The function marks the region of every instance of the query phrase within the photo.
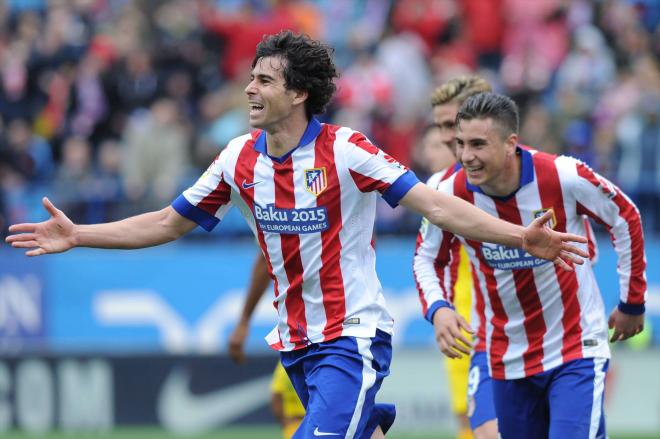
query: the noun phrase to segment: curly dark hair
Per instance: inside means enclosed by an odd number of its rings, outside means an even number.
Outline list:
[[[260,58],[267,57],[280,57],[286,61],[283,74],[287,89],[305,91],[309,94],[304,106],[308,119],[314,115],[323,113],[336,90],[333,80],[339,76],[332,59],[334,49],[303,34],[297,35],[291,31],[287,30],[274,35],[266,35],[258,45],[252,64],[253,69]]]

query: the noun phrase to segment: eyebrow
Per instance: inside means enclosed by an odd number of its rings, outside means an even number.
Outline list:
[[[275,78],[267,74],[261,73],[260,73],[256,75],[253,74],[249,75],[253,78],[264,79],[275,80]]]

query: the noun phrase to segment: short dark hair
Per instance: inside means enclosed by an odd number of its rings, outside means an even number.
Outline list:
[[[285,61],[283,75],[287,89],[305,91],[309,94],[304,106],[308,119],[314,115],[323,113],[336,90],[334,79],[339,76],[332,59],[334,49],[303,34],[297,35],[287,29],[274,35],[266,35],[258,45],[252,64],[253,69],[259,59],[266,57],[281,57]]]
[[[502,128],[503,134],[506,137],[513,133],[517,134],[519,129],[519,113],[518,108],[514,101],[506,96],[489,92],[484,92],[469,97],[460,107],[457,113],[456,120],[456,127],[463,120],[482,119],[491,118]]]

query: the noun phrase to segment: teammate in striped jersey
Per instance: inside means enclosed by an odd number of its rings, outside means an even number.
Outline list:
[[[460,241],[456,240],[449,251],[440,251],[439,242],[423,242],[427,235],[419,233],[414,260],[414,275],[422,301],[429,289],[439,290],[442,282],[455,309],[475,331],[472,343],[472,352],[469,357],[455,358],[447,363],[452,408],[459,418],[459,426],[465,425],[462,416],[469,418],[468,429],[472,430],[476,439],[496,439],[498,434],[495,410],[492,398],[492,382],[489,374],[485,340],[485,317],[482,297],[472,287],[472,273],[469,258]],[[436,190],[441,183],[460,169],[460,162],[454,166],[455,138],[455,121],[458,108],[469,97],[477,93],[491,90],[490,86],[481,76],[474,75],[455,78],[439,86],[432,94],[431,101],[435,131],[425,137],[438,135],[438,143],[433,147],[424,147],[424,158],[430,169],[439,171],[430,177],[427,184]],[[593,265],[597,259],[597,247],[591,224],[585,215],[585,228],[589,242],[589,258]],[[429,256],[434,259],[434,270],[425,270]],[[468,437],[464,429],[460,429],[457,438]],[[428,221],[422,220],[421,232],[428,227]],[[439,236],[431,234],[430,238]],[[420,247],[424,254],[419,253]]]
[[[587,242],[582,236],[553,231],[543,225],[551,219],[549,212],[526,227],[499,220],[464,201],[424,186],[411,172],[352,129],[318,122],[312,115],[323,112],[333,95],[336,72],[328,46],[287,31],[267,37],[258,45],[246,91],[250,111],[249,120],[255,131],[232,140],[196,183],[165,209],[106,224],[75,225],[45,197],[44,205],[51,217],[47,222],[12,225],[7,241],[32,256],[65,251],[76,246],[131,249],[158,245],[179,238],[198,225],[210,231],[234,204],[239,208],[257,238],[274,281],[275,301],[279,322],[267,338],[270,345],[281,352],[281,360],[307,412],[295,438],[329,435],[350,438],[382,437],[394,420],[394,406],[374,403],[376,394],[389,370],[393,321],[386,309],[382,289],[375,272],[375,254],[371,242],[378,193],[393,206],[401,204],[428,218],[434,224],[478,242],[486,240],[525,250],[536,257],[547,259],[570,271],[570,262],[581,263],[587,252],[569,242]]]
[[[562,271],[524,252],[495,244],[476,242],[433,227],[427,227],[416,260],[417,277],[424,283],[443,271],[433,266],[437,253],[431,246],[447,252],[458,239],[465,244],[474,268],[477,308],[484,307],[486,319],[486,341],[500,433],[504,439],[521,437],[582,438],[605,437],[605,428],[602,408],[604,379],[608,363],[607,326],[601,297],[589,262],[575,268],[574,272]],[[618,188],[575,159],[555,156],[521,148],[517,139],[518,115],[516,105],[507,97],[483,92],[470,98],[460,107],[457,119],[457,153],[463,168],[439,185],[439,190],[458,196],[492,214],[524,226],[547,209],[553,209],[552,227],[561,231],[585,233],[584,213],[604,224],[610,230],[619,261],[621,284],[621,303],[611,314],[609,325],[615,329],[611,341],[623,340],[642,331],[646,290],[644,250],[640,216],[634,205]],[[452,358],[469,352],[470,342],[460,334],[460,328],[470,328],[453,310],[444,283],[435,288],[428,282],[422,298],[427,318],[433,322],[441,351]]]

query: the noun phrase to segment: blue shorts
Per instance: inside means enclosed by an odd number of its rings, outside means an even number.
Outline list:
[[[571,361],[548,371],[526,378],[511,380],[493,380],[494,401],[498,420],[498,428],[503,439],[525,438],[580,439],[605,438],[605,427],[603,407],[605,378],[609,362],[606,358],[589,358]]]
[[[303,349],[281,353],[281,362],[287,372],[307,412],[293,439],[310,438],[315,439],[319,436],[365,439],[369,438],[379,424],[385,433],[395,420],[395,407],[390,404],[375,404],[375,397],[384,378],[388,375],[392,352],[390,335],[377,329],[376,337],[371,338],[341,337],[331,341],[313,344]]]
[[[468,390],[467,415],[469,419],[471,429],[474,430],[489,421],[497,419],[493,399],[492,379],[489,374],[487,352],[474,352],[470,361],[470,368],[468,382]]]

